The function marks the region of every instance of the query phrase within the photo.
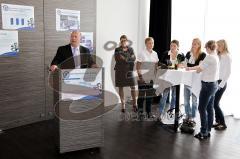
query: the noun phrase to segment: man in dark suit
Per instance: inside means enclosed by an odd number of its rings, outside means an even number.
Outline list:
[[[96,68],[97,66],[95,62],[94,62],[89,50],[86,47],[80,46],[81,33],[78,31],[74,31],[71,33],[70,40],[70,44],[64,46],[60,46],[58,49],[56,54],[53,60],[52,59],[50,70],[53,71],[60,68],[61,69],[66,69],[85,68]]]

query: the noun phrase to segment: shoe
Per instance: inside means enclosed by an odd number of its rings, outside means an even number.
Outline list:
[[[226,126],[221,124],[219,125],[216,127],[215,126],[215,130],[220,130],[218,131],[224,130],[228,127]]]
[[[139,113],[137,117],[139,119],[137,120],[143,121],[145,116],[143,115],[145,114]]]
[[[151,113],[148,113],[147,116],[147,118],[156,118],[156,116]]]
[[[209,139],[211,136],[211,134],[209,132],[207,136]]]
[[[213,128],[217,127],[221,124],[220,123],[216,123],[212,125]]]
[[[158,116],[157,121],[159,124],[163,124],[162,119],[163,118],[159,117]]]
[[[121,112],[124,113],[126,112],[126,109],[121,109]]]
[[[132,107],[133,112],[135,112],[135,114],[138,110],[136,105],[133,105],[133,109]]]
[[[207,134],[209,135],[205,136],[201,133],[199,132],[198,134],[194,135],[194,137],[200,140],[205,140],[209,137],[207,136],[211,137],[210,136],[209,134],[211,133]]]

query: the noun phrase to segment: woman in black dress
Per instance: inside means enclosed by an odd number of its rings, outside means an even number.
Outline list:
[[[126,35],[122,35],[120,38],[120,45],[119,47],[115,49],[114,57],[115,57],[116,64],[114,70],[115,68],[115,84],[119,89],[119,94],[121,102],[122,108],[121,112],[125,112],[125,103],[123,87],[129,87],[131,88],[131,92],[133,103],[133,111],[135,112],[137,111],[136,100],[135,83],[135,79],[133,73],[134,65],[136,58],[133,48],[129,47],[127,44],[128,40]]]

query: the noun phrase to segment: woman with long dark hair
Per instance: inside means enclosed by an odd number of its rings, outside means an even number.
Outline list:
[[[194,125],[195,125],[195,121],[194,120],[196,116],[196,112],[198,101],[197,97],[193,94],[190,86],[184,85],[184,100],[185,112],[186,116],[185,121],[193,124]],[[187,67],[193,67],[198,65],[203,61],[206,56],[207,55],[203,52],[202,51],[201,47],[201,43],[200,39],[196,38],[192,40],[192,46],[190,51],[186,53],[185,60]],[[192,99],[190,104],[190,98]]]

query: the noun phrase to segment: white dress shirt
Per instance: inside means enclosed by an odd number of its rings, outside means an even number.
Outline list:
[[[223,88],[225,85],[231,73],[231,66],[232,60],[230,55],[228,54],[230,53],[226,53],[224,54],[223,54],[219,56],[220,62],[220,68],[219,75],[219,79],[222,80],[220,84],[219,83],[219,87]]]
[[[147,83],[151,82],[150,81],[155,79],[156,72],[155,71],[156,67],[155,67],[159,60],[158,58],[157,51],[156,53],[153,49],[152,52],[150,52],[145,48],[139,55],[138,53],[137,61],[140,62],[141,62],[141,71],[143,78],[143,80]]]
[[[71,46],[71,48],[73,55],[75,66],[75,68],[81,68],[80,59],[80,53],[79,46],[75,48]]]
[[[208,53],[204,60],[200,63],[199,67],[203,70],[202,73],[201,80],[205,82],[217,82],[215,81],[219,80],[219,69],[220,65],[219,62],[219,58],[216,52],[215,53],[209,54]]]
[[[177,58],[180,53],[178,51],[175,59],[172,58],[172,54],[173,54],[170,49],[168,52],[169,57],[170,55],[170,60],[172,64],[172,66],[176,66],[174,65],[178,64],[178,59]]]
[[[192,52],[190,53],[190,57],[188,61],[185,61],[191,64],[195,64],[195,59]],[[187,59],[186,58],[186,60],[187,60]]]

